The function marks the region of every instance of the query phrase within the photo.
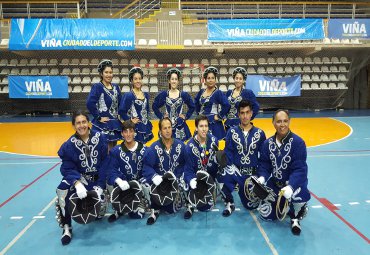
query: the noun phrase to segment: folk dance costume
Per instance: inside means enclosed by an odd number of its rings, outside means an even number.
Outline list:
[[[251,120],[253,120],[258,113],[259,109],[259,104],[256,99],[256,97],[252,91],[248,89],[242,89],[240,93],[235,99],[232,95],[233,95],[234,90],[228,90],[226,94],[226,96],[231,107],[226,117],[225,126],[226,130],[230,129],[231,127],[236,126],[240,124],[240,120],[239,118],[237,109],[239,104],[242,99],[247,100],[251,102],[252,104],[253,116],[252,114]]]
[[[188,126],[185,121],[190,118],[194,112],[195,106],[193,101],[189,93],[185,92],[180,92],[180,96],[175,99],[169,97],[169,91],[163,91],[158,94],[154,100],[152,107],[155,114],[159,119],[163,119],[164,115],[159,109],[165,105],[166,112],[168,116],[172,123],[173,133],[173,137],[178,139],[184,141],[188,140],[191,136],[191,134]],[[184,119],[178,116],[182,113],[184,103],[187,105],[188,109]]]
[[[173,143],[169,151],[167,151],[165,146],[161,140],[154,142],[146,151],[144,155],[143,166],[143,175],[146,180],[149,184],[153,184],[158,185],[155,180],[163,176],[167,172],[171,172],[175,175],[178,182],[183,178],[183,175],[185,163],[185,144],[180,140],[174,138]],[[148,220],[147,224],[153,224],[156,220],[159,215],[159,211],[162,210],[166,211],[168,213],[174,213],[178,211],[182,206],[181,198],[179,194],[177,199],[173,202],[165,206],[160,206],[153,202],[152,196],[151,199],[151,205],[152,211],[151,215]]]
[[[136,98],[135,92],[131,91],[123,95],[121,103],[119,107],[119,113],[121,117],[124,121],[134,118],[139,118],[140,122],[135,125],[135,131],[136,133],[135,140],[140,142],[144,144],[149,141],[154,137],[152,131],[152,124],[149,120],[149,94],[146,92],[144,92],[144,98],[143,100]]]
[[[307,187],[308,183],[307,173],[308,167],[306,162],[307,154],[305,142],[298,136],[290,131],[289,132],[284,139],[282,139],[281,144],[277,143],[276,135],[272,136],[264,142],[261,152],[261,156],[258,171],[258,175],[265,178],[267,181],[266,186],[272,189],[275,194],[279,194],[279,191],[286,189],[285,187],[289,186],[293,192],[290,202],[290,209],[288,213],[291,219],[292,231],[294,226],[298,226],[300,231],[299,220],[305,216],[307,211],[307,203],[310,199],[310,194]],[[267,220],[276,220],[277,218],[276,211],[277,201],[276,197],[269,196],[269,199],[263,201],[259,208],[261,218]]]
[[[196,174],[198,171],[202,171],[206,172],[216,181],[218,169],[218,165],[216,161],[216,152],[218,149],[218,139],[214,136],[208,133],[205,146],[201,145],[196,136],[192,137],[187,144],[185,149],[186,153],[186,164],[184,170],[184,179],[186,184],[187,184],[185,189],[186,191],[192,188],[191,182],[196,178]],[[196,207],[200,211],[208,211],[212,209],[214,204],[213,198],[207,205],[200,207]],[[188,219],[192,216],[193,210],[192,206],[188,203],[184,218]]]
[[[210,96],[204,98],[202,95],[205,89],[201,89],[199,93],[196,95],[195,100],[196,111],[198,114],[202,114],[207,116],[209,121],[209,127],[210,131],[216,138],[220,140],[225,138],[225,133],[226,135],[225,129],[221,120],[226,117],[226,115],[230,108],[230,105],[226,97],[223,92],[216,88]],[[217,114],[219,118],[217,122],[214,118]]]
[[[228,216],[235,210],[234,199],[232,193],[237,183],[239,187],[239,197],[244,207],[249,210],[257,208],[259,204],[259,201],[252,201],[245,197],[244,192],[244,187],[246,179],[253,175],[255,175],[257,170],[260,150],[261,150],[263,143],[266,139],[265,134],[262,130],[254,126],[248,131],[243,131],[240,125],[230,128],[226,135],[225,152],[227,160],[227,167],[222,170],[219,181],[223,184],[221,192],[226,206],[223,216]]]
[[[87,144],[76,134],[70,137],[61,147],[58,152],[58,154],[62,161],[60,169],[63,179],[56,189],[57,197],[56,205],[57,213],[57,218],[60,225],[64,230],[62,238],[62,243],[67,244],[70,242],[72,233],[71,216],[68,210],[69,204],[70,203],[69,198],[76,190],[74,185],[76,181],[80,181],[83,184],[87,191],[91,190],[95,190],[101,195],[106,186],[106,172],[105,172],[108,162],[108,154],[106,137],[99,132],[95,132],[91,130]],[[106,205],[98,218],[104,216]]]
[[[118,118],[118,112],[119,104],[121,101],[121,92],[119,86],[116,84],[112,84],[112,89],[107,88],[100,82],[93,85],[87,100],[87,107],[89,111],[93,116],[92,125],[92,130],[95,131],[101,132],[106,135],[108,141],[116,141],[122,139],[121,132],[121,124]],[[100,122],[101,117],[108,117],[109,121],[105,123]]]
[[[142,175],[143,162],[143,158],[146,148],[143,144],[139,142],[135,142],[135,146],[129,150],[123,143],[114,147],[110,152],[110,159],[108,169],[107,183],[110,194],[112,194],[113,188],[119,186],[122,190],[126,190],[130,188],[128,181],[135,180],[141,183],[142,188],[147,195],[149,195],[148,188],[148,184],[145,185]],[[136,210],[127,214],[131,217],[129,218],[142,219],[145,213],[145,208],[142,206]],[[117,211],[108,218],[108,222],[112,222],[119,218],[122,215]],[[144,197],[141,199],[144,200]]]

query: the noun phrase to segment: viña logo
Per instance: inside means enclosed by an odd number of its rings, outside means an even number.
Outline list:
[[[285,81],[282,81],[280,84],[279,80],[275,79],[274,79],[270,81],[264,80],[259,80],[259,84],[261,92],[262,91],[287,91],[287,86]]]
[[[366,28],[365,24],[360,24],[357,22],[352,23],[354,24],[343,24],[343,30],[345,34],[367,34],[366,29]]]
[[[51,96],[52,92],[51,87],[49,81],[46,81],[45,83],[40,79],[35,80],[37,81],[25,81],[27,92],[40,94],[50,94]]]

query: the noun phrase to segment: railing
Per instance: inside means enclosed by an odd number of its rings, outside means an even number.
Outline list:
[[[215,19],[226,18],[230,19],[247,18],[323,18],[327,19],[332,18],[370,18],[370,3],[368,2],[315,2],[310,2],[298,1],[294,2],[252,1],[181,1],[181,6],[184,15],[195,17],[198,19]]]
[[[160,9],[161,5],[161,1],[159,0],[136,0],[118,12],[112,15],[113,18],[128,18],[137,19],[144,18],[147,13],[152,11],[156,9]]]

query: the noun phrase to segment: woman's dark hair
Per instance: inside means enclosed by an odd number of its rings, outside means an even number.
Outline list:
[[[81,110],[79,110],[75,111],[72,115],[72,125],[75,125],[76,118],[81,115],[86,117],[87,121],[89,121],[89,117],[87,113],[86,112]]]

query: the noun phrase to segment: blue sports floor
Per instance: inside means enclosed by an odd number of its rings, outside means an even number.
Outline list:
[[[261,221],[255,212],[247,212],[237,201],[237,209],[228,219],[221,216],[223,205],[219,199],[214,211],[206,213],[195,213],[192,219],[187,221],[183,220],[183,212],[173,215],[161,214],[156,224],[147,227],[146,220],[134,220],[124,217],[113,223],[108,223],[106,218],[87,225],[74,224],[72,243],[67,246],[61,246],[60,239],[62,230],[57,225],[54,206],[55,189],[61,178],[59,171],[60,160],[56,157],[32,156],[0,152],[0,254],[144,254],[148,255],[187,254],[305,254],[370,254],[370,111],[346,111],[341,113],[328,111],[319,113],[312,113],[311,117],[330,117],[351,126],[352,132],[348,137],[332,143],[308,148],[309,180],[309,188],[312,193],[307,217],[302,221],[302,232],[300,236],[291,235],[289,220],[274,223]],[[24,121],[18,118],[0,118],[0,123]],[[307,113],[293,113],[293,117],[308,117]],[[269,118],[262,113],[259,118]],[[32,121],[44,121],[41,117]],[[23,142],[27,147],[28,141]]]

